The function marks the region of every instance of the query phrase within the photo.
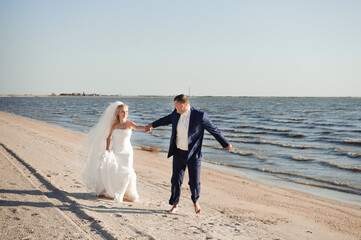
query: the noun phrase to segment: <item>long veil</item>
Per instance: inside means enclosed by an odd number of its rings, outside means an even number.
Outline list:
[[[124,104],[120,101],[117,101],[110,104],[106,109],[100,118],[98,122],[87,134],[84,152],[84,157],[87,163],[85,171],[83,175],[83,180],[85,185],[89,190],[94,191],[96,186],[97,178],[98,161],[100,156],[106,149],[106,139],[110,133],[112,122],[114,118],[116,110],[118,106]]]

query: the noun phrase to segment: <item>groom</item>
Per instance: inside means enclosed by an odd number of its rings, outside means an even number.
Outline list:
[[[168,158],[173,156],[173,172],[171,182],[171,196],[169,202],[169,204],[173,206],[169,212],[174,213],[178,211],[178,206],[181,192],[181,188],[186,167],[188,167],[189,179],[189,184],[196,214],[201,214],[201,208],[198,202],[200,190],[200,175],[201,159],[202,155],[201,150],[202,142],[205,129],[214,136],[217,141],[228,151],[233,147],[229,143],[224,137],[220,130],[213,124],[205,113],[191,107],[187,96],[182,94],[174,97],[174,104],[175,110],[170,114],[151,123],[146,126],[146,132],[149,132],[153,128],[172,124],[172,133],[170,141],[170,145],[168,154]]]

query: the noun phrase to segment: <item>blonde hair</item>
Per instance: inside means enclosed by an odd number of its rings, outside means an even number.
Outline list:
[[[117,108],[115,112],[115,113],[112,123],[112,129],[116,127],[115,126],[119,123],[120,123],[119,114],[120,111],[124,109],[124,107],[128,107],[128,105],[124,104],[120,104]]]

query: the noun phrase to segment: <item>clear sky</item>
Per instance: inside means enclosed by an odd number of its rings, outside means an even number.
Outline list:
[[[0,0],[0,94],[41,94],[81,92],[107,94],[140,95],[174,95],[191,91],[191,95],[240,96],[361,96],[361,0],[233,0],[190,0],[174,1],[168,0],[116,1],[66,0],[61,1],[35,0]]]

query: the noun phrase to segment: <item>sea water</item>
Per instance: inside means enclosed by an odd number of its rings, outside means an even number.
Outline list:
[[[233,148],[231,152],[224,151],[219,143],[206,131],[202,150],[203,154],[203,165],[225,171],[243,175],[259,181],[300,190],[361,205],[361,98],[289,98],[267,97],[191,97],[190,101],[192,106],[207,113],[212,122],[222,131],[224,135],[232,144]],[[57,125],[77,132],[86,133],[97,121],[109,103],[120,100],[129,105],[129,115],[128,119],[133,121],[138,125],[145,125],[171,113],[174,108],[173,97],[1,97],[0,102],[0,111],[7,112]],[[167,152],[171,131],[171,125],[152,129],[151,133],[133,131],[132,142],[136,148],[142,145],[158,147],[163,154]]]

